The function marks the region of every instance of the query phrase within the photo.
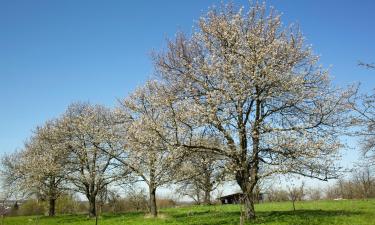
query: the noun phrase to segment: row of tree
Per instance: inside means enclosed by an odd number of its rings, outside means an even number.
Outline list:
[[[200,198],[202,190],[205,201],[209,202],[209,194],[221,180],[235,180],[244,194],[245,215],[249,219],[255,218],[253,193],[258,183],[269,176],[290,173],[323,180],[337,177],[339,151],[342,146],[339,137],[348,126],[367,124],[366,134],[373,135],[374,123],[368,124],[368,118],[375,118],[372,113],[355,103],[356,88],[351,87],[344,89],[332,87],[328,72],[318,65],[318,58],[304,42],[304,37],[296,27],[286,27],[282,25],[279,14],[262,4],[254,3],[246,13],[230,5],[213,9],[200,19],[191,37],[179,32],[174,40],[168,40],[166,51],[154,54],[155,78],[139,88],[113,110],[101,106],[80,103],[71,105],[63,115],[37,128],[23,150],[4,159],[8,179],[22,183],[17,186],[35,190],[42,196],[48,196],[50,203],[50,215],[54,214],[54,202],[65,188],[73,188],[86,196],[90,203],[90,216],[96,215],[96,196],[113,182],[124,181],[129,177],[137,177],[149,187],[149,205],[152,215],[157,216],[155,196],[157,188],[168,184],[182,182],[185,190]],[[366,138],[367,148],[372,149],[374,143],[372,138]],[[374,101],[362,101],[371,110]],[[354,117],[354,109],[361,113],[359,117]]]
[[[325,192],[325,197],[329,199],[364,199],[375,198],[375,181],[374,170],[368,165],[361,168],[356,168],[356,170],[352,172],[350,177],[345,178],[339,178],[336,184],[328,188]]]
[[[97,211],[98,215],[105,213],[116,213],[114,214],[129,212],[147,212],[148,208],[148,198],[146,190],[137,186],[126,188],[125,195],[121,195],[114,190],[110,190],[104,195],[99,196],[97,200]],[[5,216],[16,216],[45,215],[49,207],[48,202],[34,198],[28,198],[27,200],[23,200],[18,202],[12,201],[11,204],[6,204],[9,208],[4,208],[0,205],[0,210],[6,210],[6,213],[0,212],[0,215]],[[89,205],[87,201],[82,201],[81,197],[74,192],[67,191],[59,196],[56,202],[56,207],[55,209],[57,214],[64,214],[77,215],[87,213]],[[176,201],[172,199],[159,197],[157,200],[157,204],[158,208],[172,207],[176,206]]]
[[[357,168],[349,174],[346,178],[342,177],[338,179],[334,184],[329,186],[325,188],[319,187],[311,187],[307,188],[303,182],[299,185],[290,185],[285,188],[280,187],[276,187],[272,184],[269,188],[265,188],[264,190],[267,196],[265,200],[267,201],[274,202],[288,201],[289,200],[293,202],[293,207],[295,201],[308,200],[318,200],[327,199],[331,200],[354,199],[369,199],[375,197],[375,179],[374,172],[370,165],[366,164],[366,165]]]
[[[142,181],[149,187],[149,205],[151,214],[157,216],[156,201],[156,189],[161,186],[181,181],[184,186],[189,182],[196,188],[205,193],[205,202],[210,204],[210,195],[213,189],[214,173],[218,172],[217,167],[218,161],[208,155],[202,160],[202,156],[191,154],[178,155],[170,150],[158,137],[147,130],[146,115],[151,108],[144,108],[143,103],[136,102],[142,97],[134,96],[114,111],[99,105],[92,105],[85,103],[72,104],[60,118],[46,122],[43,126],[37,128],[22,150],[7,156],[2,159],[4,184],[8,185],[7,189],[33,195],[39,199],[49,201],[49,216],[55,215],[56,200],[68,190],[82,193],[87,199],[89,203],[89,216],[95,217],[97,208],[96,203],[99,197],[106,194],[111,184],[127,183],[137,181]]]

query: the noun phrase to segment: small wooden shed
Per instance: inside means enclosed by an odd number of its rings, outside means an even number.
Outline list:
[[[242,199],[243,199],[244,194],[242,193],[234,193],[234,194],[223,196],[219,198],[222,204],[240,204]],[[260,202],[264,200],[263,197],[263,193],[259,193],[257,202]]]

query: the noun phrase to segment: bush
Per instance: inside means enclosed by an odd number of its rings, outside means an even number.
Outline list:
[[[17,215],[29,216],[30,215],[44,215],[46,211],[46,206],[45,202],[43,202],[33,199],[30,199],[21,205],[20,206]]]
[[[268,201],[272,202],[276,202],[287,201],[289,200],[288,192],[286,190],[278,189],[279,190],[273,189],[269,189],[267,197],[268,197]]]
[[[117,195],[112,195],[109,200],[107,204],[104,206],[103,211],[111,212],[113,213],[117,213],[133,211],[146,211],[148,208],[148,204],[147,197],[142,189],[141,191],[137,191],[129,192],[127,197],[123,198]]]
[[[174,207],[176,206],[176,202],[174,200],[170,199],[157,199],[156,203],[158,208],[165,208]]]
[[[121,198],[117,198],[115,199],[111,199],[103,208],[103,212],[117,213],[126,212],[127,210],[127,206],[125,200]]]
[[[323,194],[323,190],[321,190],[321,189],[317,187],[318,188],[310,188],[308,191],[308,199],[313,200],[319,200],[323,198],[324,197]]]
[[[86,208],[80,209],[79,206],[80,202],[75,199],[73,195],[69,194],[65,194],[67,195],[63,195],[58,198],[56,204],[56,212],[59,214],[74,214],[80,212],[85,212],[86,210]]]

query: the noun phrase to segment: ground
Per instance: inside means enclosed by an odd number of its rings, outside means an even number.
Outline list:
[[[256,205],[257,217],[257,221],[247,224],[288,225],[328,225],[332,224],[339,225],[375,225],[375,199],[373,200],[351,200],[329,201],[309,201],[296,203],[296,212],[292,211],[292,205],[290,202],[274,203],[265,203]],[[99,225],[123,225],[127,224],[136,225],[162,225],[167,224],[171,225],[180,224],[198,225],[219,224],[239,224],[240,210],[240,205],[219,205],[215,206],[198,206],[174,208],[164,209],[160,211],[160,218],[156,219],[149,218],[142,213],[129,213],[117,215],[105,215],[100,218]],[[64,215],[53,218],[32,216],[30,217],[8,217],[0,224],[7,225],[94,225],[96,220],[91,220],[83,215],[76,216],[72,215]]]

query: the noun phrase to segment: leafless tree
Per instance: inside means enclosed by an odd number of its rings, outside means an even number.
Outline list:
[[[267,190],[268,197],[268,201],[272,202],[276,202],[287,201],[289,200],[288,193],[287,191],[280,188],[277,188],[273,187]]]
[[[147,192],[142,188],[135,189],[133,186],[132,188],[128,189],[126,199],[131,208],[137,211],[144,210],[146,210],[148,205],[147,198]]]
[[[211,193],[217,189],[219,185],[223,183],[224,177],[224,165],[222,161],[216,155],[199,153],[189,155],[183,163],[182,168],[180,172],[185,174],[185,179],[178,183],[178,187],[176,191],[179,195],[191,197],[197,204],[203,203],[209,205],[211,204]]]
[[[293,207],[294,212],[296,210],[295,206],[295,202],[297,201],[301,201],[305,194],[304,185],[304,183],[303,183],[299,186],[297,186],[293,185],[288,187],[288,191],[289,199],[292,201]]]
[[[356,197],[360,197],[366,199],[373,197],[375,197],[375,178],[373,175],[373,171],[370,165],[369,164],[365,164],[358,168],[354,171],[352,177],[353,183],[355,183],[356,188],[359,193],[360,196],[356,196]]]
[[[307,192],[307,196],[308,195],[310,200],[320,200],[324,198],[324,190],[320,189],[322,188],[316,187],[312,187],[314,188],[309,188]]]

